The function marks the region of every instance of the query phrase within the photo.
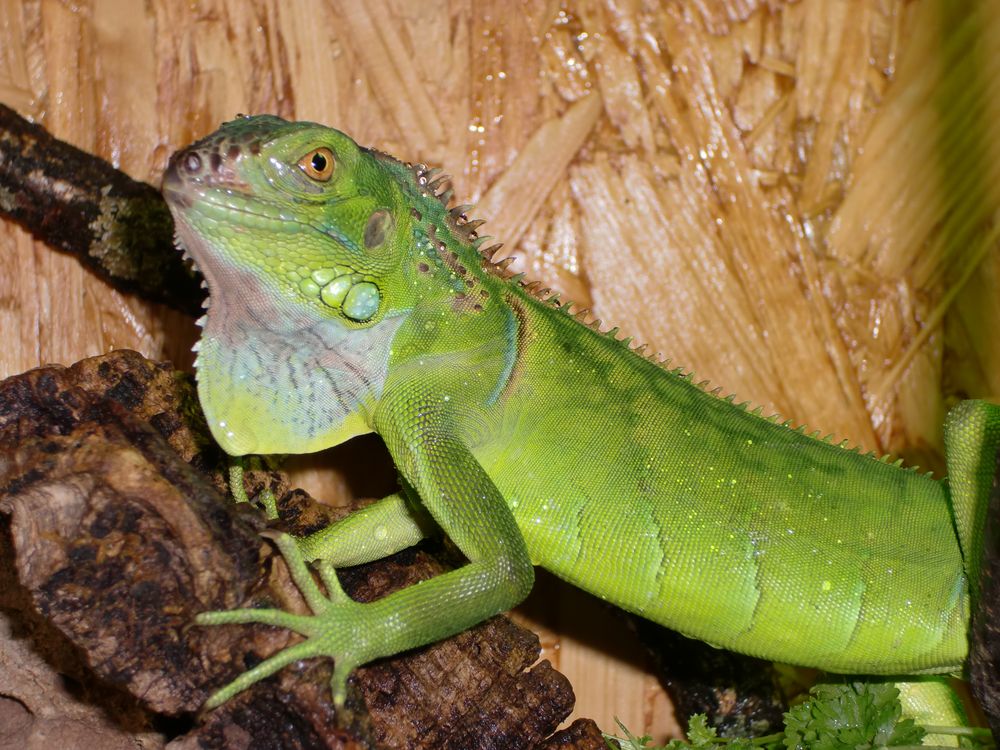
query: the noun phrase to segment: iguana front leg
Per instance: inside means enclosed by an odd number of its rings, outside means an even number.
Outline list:
[[[214,694],[206,704],[212,708],[292,661],[315,656],[330,656],[336,661],[331,686],[336,705],[343,706],[348,675],[359,665],[453,635],[519,603],[531,589],[534,571],[522,536],[503,497],[467,448],[443,428],[444,420],[433,420],[433,409],[413,403],[402,412],[413,417],[401,423],[394,420],[380,430],[401,471],[418,494],[424,506],[470,561],[467,565],[369,603],[354,602],[343,593],[329,562],[318,566],[328,590],[325,597],[313,581],[305,565],[301,544],[279,536],[279,544],[294,578],[313,611],[309,617],[276,610],[249,609],[201,614],[197,619],[198,624],[211,625],[256,622],[289,628],[305,636],[306,640],[275,655]],[[402,498],[392,496],[371,507],[368,521],[382,517],[414,533],[420,526],[402,520]],[[333,526],[315,547],[338,550],[340,563],[351,558],[337,540],[337,528],[350,529],[350,524]],[[382,554],[373,548],[360,555]]]

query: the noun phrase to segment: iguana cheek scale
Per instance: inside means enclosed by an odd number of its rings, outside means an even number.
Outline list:
[[[209,700],[215,706],[267,674],[304,656],[329,655],[336,660],[332,694],[340,704],[351,669],[365,662],[446,637],[513,606],[530,591],[535,564],[627,610],[707,642],[756,656],[840,672],[907,674],[959,671],[967,653],[966,631],[981,551],[982,516],[1000,429],[997,407],[965,401],[950,415],[946,434],[951,485],[791,428],[703,388],[581,321],[492,263],[461,208],[449,211],[427,171],[360,147],[337,130],[264,116],[238,119],[173,157],[163,184],[180,238],[209,281],[210,302],[196,364],[200,397],[214,435],[230,454],[312,452],[370,430],[383,436],[406,489],[307,539],[279,538],[279,545],[315,614],[309,618],[269,609],[202,614],[201,623],[264,622],[293,628],[307,639],[238,678]],[[412,544],[425,534],[425,511],[470,559],[466,566],[369,604],[354,603],[341,592],[333,567],[370,561]],[[314,559],[327,590],[323,595],[305,566]]]

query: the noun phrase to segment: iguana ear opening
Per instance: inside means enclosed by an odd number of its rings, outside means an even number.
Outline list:
[[[395,221],[391,212],[385,208],[379,208],[371,214],[365,227],[363,235],[363,243],[366,250],[371,251],[379,249],[383,246],[387,238],[394,231]]]

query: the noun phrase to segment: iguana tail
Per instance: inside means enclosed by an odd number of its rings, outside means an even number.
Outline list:
[[[968,400],[960,403],[949,412],[944,428],[949,493],[957,536],[961,547],[973,608],[979,605],[979,576],[982,563],[986,517],[991,486],[997,471],[998,452],[1000,448],[1000,406],[979,400]]]

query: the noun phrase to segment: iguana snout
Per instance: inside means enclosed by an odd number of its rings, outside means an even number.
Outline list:
[[[173,154],[169,161],[163,180],[163,190],[172,202],[189,207],[191,202],[188,190],[197,186],[235,189],[243,192],[251,187],[240,175],[236,167],[237,163],[247,155],[256,156],[260,154],[262,141],[274,132],[275,125],[286,122],[280,118],[272,116],[241,116],[208,136]]]

